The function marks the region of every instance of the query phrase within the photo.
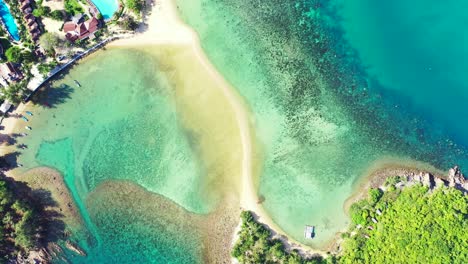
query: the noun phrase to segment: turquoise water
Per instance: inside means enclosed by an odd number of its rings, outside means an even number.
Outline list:
[[[467,116],[462,103],[468,92],[462,86],[450,85],[456,76],[463,77],[454,83],[464,84],[464,57],[456,59],[456,66],[450,58],[465,55],[464,45],[455,39],[447,47],[447,37],[456,32],[455,36],[463,36],[465,21],[462,11],[446,19],[449,9],[457,9],[455,2],[449,2],[450,7],[432,9],[433,5],[419,1],[413,2],[393,1],[384,3],[367,1],[250,1],[178,0],[178,4],[184,18],[200,35],[203,47],[212,61],[229,82],[244,96],[251,107],[255,117],[257,136],[264,149],[264,166],[260,176],[259,192],[265,197],[264,206],[275,222],[294,238],[316,246],[324,246],[335,233],[346,226],[347,221],[342,208],[357,182],[373,164],[382,160],[399,159],[407,162],[424,161],[444,170],[456,163],[468,168],[468,157],[463,133]],[[433,15],[416,25],[421,30],[415,32],[422,38],[417,41],[407,36],[415,33],[410,22],[417,17],[422,17],[431,9]],[[317,235],[314,241],[303,241],[303,229],[306,224],[317,225]],[[437,17],[445,19],[437,27],[437,32],[427,33],[437,21]],[[392,6],[407,6],[405,12]],[[453,49],[445,57],[444,47]],[[392,64],[377,56],[391,59]],[[454,120],[459,120],[458,125],[451,125]],[[425,50],[423,55],[414,51]],[[387,83],[379,79],[385,76]],[[399,30],[408,33],[399,35]]]
[[[202,171],[191,147],[197,142],[189,137],[179,123],[175,105],[163,70],[159,70],[158,65],[148,54],[137,50],[112,49],[99,52],[72,69],[63,79],[55,82],[49,90],[39,94],[42,100],[51,105],[51,109],[36,109],[28,124],[33,128],[29,136],[20,140],[29,147],[19,159],[26,169],[42,166],[51,167],[61,172],[85,222],[86,230],[72,235],[72,240],[77,242],[88,254],[87,258],[74,256],[66,251],[67,257],[74,263],[132,263],[136,261],[147,263],[192,263],[200,261],[202,243],[193,223],[188,223],[179,217],[192,213],[203,214],[212,210],[212,200],[208,201],[200,186]],[[117,188],[103,188],[103,184],[110,181],[125,182]],[[79,80],[81,87],[77,88],[73,79]],[[130,188],[136,184],[141,187]]]
[[[423,116],[425,120],[444,129],[444,133],[448,135],[460,144],[468,145],[468,117],[465,103],[468,99],[468,77],[466,73],[468,68],[468,38],[468,27],[468,17],[465,11],[468,7],[468,3],[452,0],[443,2],[418,0],[414,1],[393,1],[379,2],[367,0],[349,1],[334,0],[338,6],[336,16],[341,17],[346,39],[357,52],[368,75],[379,83],[371,83],[369,88],[383,94],[395,97],[395,104],[400,104],[404,107],[411,106],[412,110]]]
[[[112,17],[117,10],[118,10],[119,4],[118,0],[92,0],[92,1],[96,6],[102,15],[105,20],[112,18]]]
[[[14,40],[18,41],[20,38],[18,28],[12,15],[9,9],[3,0],[0,0],[0,16],[8,31],[10,33]]]

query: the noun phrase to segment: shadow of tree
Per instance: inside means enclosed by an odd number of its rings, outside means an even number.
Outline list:
[[[64,238],[65,230],[65,223],[61,219],[64,215],[57,211],[58,203],[53,199],[50,191],[45,189],[39,189],[37,190],[33,190],[31,195],[33,199],[40,207],[40,226],[42,227],[41,242],[44,246],[45,245],[51,242],[56,242]]]
[[[4,170],[8,170],[17,167],[18,163],[17,162],[18,157],[20,154],[20,152],[16,151],[4,155],[1,157],[0,158],[0,168]]]
[[[16,196],[27,201],[34,210],[36,216],[35,221],[37,228],[35,233],[39,234],[36,247],[38,248],[47,246],[48,243],[57,242],[64,238],[66,224],[62,221],[63,215],[58,210],[58,203],[53,199],[50,191],[45,189],[32,189],[25,182],[17,181],[2,174],[0,174],[0,179],[6,181],[11,187]]]
[[[70,85],[62,84],[56,87],[51,87],[44,89],[40,92],[35,94],[30,100],[35,104],[40,105],[44,107],[51,108],[55,108],[59,105],[64,103],[71,98],[71,95],[74,89]]]
[[[16,140],[14,136],[6,134],[0,134],[0,144],[12,145],[16,144],[17,141]]]

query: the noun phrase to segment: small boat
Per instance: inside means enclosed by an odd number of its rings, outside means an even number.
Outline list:
[[[33,129],[29,126],[25,126],[25,127],[27,130],[31,130]]]
[[[33,116],[33,113],[29,111],[25,111],[26,114],[30,116]]]
[[[315,236],[315,226],[311,226],[307,225],[305,227],[304,235],[306,239],[313,239]]]
[[[30,121],[24,116],[20,117],[27,122]]]
[[[75,84],[79,87],[81,87],[81,84],[76,80],[74,80]]]

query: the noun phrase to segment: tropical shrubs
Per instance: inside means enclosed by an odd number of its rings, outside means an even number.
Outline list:
[[[11,184],[0,178],[0,263],[6,262],[8,258],[16,255],[20,251],[26,252],[36,246],[38,242],[39,224],[35,221],[36,215],[36,211],[28,200],[28,199],[21,197],[14,193]]]
[[[427,187],[418,185],[411,187],[407,187],[401,190],[394,188],[386,191],[378,198],[377,191],[371,190],[369,199],[356,203],[351,207],[350,212],[353,223],[362,227],[353,231],[354,234],[345,239],[343,246],[344,252],[339,262],[344,263],[468,263],[468,201],[468,197],[463,195],[458,189],[443,187],[428,193]]]
[[[300,256],[298,252],[294,250],[290,252],[286,251],[283,244],[280,240],[271,238],[271,232],[261,224],[255,221],[254,217],[250,211],[242,211],[241,216],[242,224],[241,229],[238,233],[239,237],[232,251],[232,256],[236,258],[241,263],[269,263],[273,264],[294,263],[300,264],[327,263],[320,257],[306,259]]]

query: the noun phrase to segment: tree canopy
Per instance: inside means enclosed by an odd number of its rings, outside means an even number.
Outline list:
[[[7,258],[15,256],[18,251],[26,252],[36,246],[38,242],[39,225],[35,219],[36,215],[36,211],[29,201],[26,198],[18,196],[13,190],[11,184],[0,178],[0,262],[7,261]]]
[[[63,41],[59,36],[58,34],[49,32],[46,32],[40,36],[39,41],[40,45],[46,50],[49,51],[53,51],[56,47],[60,47],[63,45]]]
[[[142,0],[126,0],[127,7],[133,11],[137,13],[141,12],[143,8],[144,1]]]
[[[311,264],[328,263],[320,257],[310,258],[306,259],[300,256],[298,252],[294,250],[290,252],[286,251],[283,244],[280,240],[271,238],[272,234],[268,229],[261,224],[255,221],[254,217],[250,211],[245,211],[241,213],[242,224],[241,229],[238,233],[239,237],[232,251],[232,256],[236,258],[241,263],[262,263],[281,264],[285,263],[292,264]],[[333,261],[333,257],[327,259],[331,264]]]
[[[418,185],[411,187],[407,187],[402,190],[394,188],[390,188],[381,195],[375,190],[370,191],[369,199],[358,202],[351,207],[350,212],[353,223],[363,227],[355,230],[355,234],[348,237],[343,244],[344,252],[339,263],[468,263],[468,201],[468,197],[463,195],[458,189],[443,187],[428,193],[427,187]],[[395,183],[391,180],[389,184]]]
[[[5,55],[8,61],[16,63],[18,63],[22,61],[22,53],[21,48],[20,48],[16,46],[12,46],[6,50]]]

